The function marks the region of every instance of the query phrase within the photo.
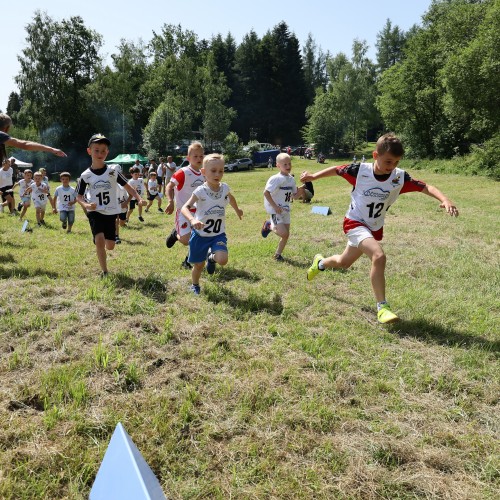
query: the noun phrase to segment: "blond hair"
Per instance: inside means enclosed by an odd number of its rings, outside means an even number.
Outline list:
[[[203,168],[207,167],[209,162],[216,161],[224,163],[224,159],[223,155],[216,153],[211,153],[213,154],[206,155],[203,160]]]
[[[284,161],[289,160],[291,161],[291,158],[289,154],[283,152],[283,153],[278,154],[276,158],[276,163],[280,163]]]
[[[204,151],[204,149],[203,145],[199,142],[194,142],[190,144],[188,148],[188,152],[187,155],[190,156],[193,151],[196,150],[201,150],[202,154]]]

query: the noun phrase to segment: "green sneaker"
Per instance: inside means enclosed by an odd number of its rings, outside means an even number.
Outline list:
[[[391,311],[389,305],[385,303],[378,312],[377,315],[379,323],[385,324],[390,323],[392,323],[399,320],[399,317]]]
[[[316,275],[321,271],[318,267],[319,262],[323,259],[324,259],[323,255],[317,253],[314,257],[313,261],[307,272],[307,280],[309,281],[313,280]]]

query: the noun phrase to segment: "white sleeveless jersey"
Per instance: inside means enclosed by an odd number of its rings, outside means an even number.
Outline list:
[[[49,191],[49,186],[42,181],[38,187],[35,182],[32,182],[29,187],[32,189],[31,194],[31,198],[34,203],[40,206],[46,204],[48,199]]]
[[[269,191],[275,203],[282,208],[284,212],[290,212],[293,195],[297,192],[296,182],[294,177],[290,175],[284,175],[279,173],[270,177],[267,182],[265,187],[265,191]],[[276,211],[275,210],[264,196],[264,206],[267,213],[272,214]]]
[[[139,179],[133,179],[133,178],[128,181],[128,184],[136,190],[138,194],[142,197],[145,188],[144,185],[144,181],[142,177],[137,178]]]
[[[54,197],[57,197],[57,211],[75,211],[75,205],[70,205],[68,204],[76,199],[76,190],[70,186],[66,189],[62,186],[58,186],[54,193]]]
[[[128,211],[128,207],[123,208],[122,206],[121,208],[121,204],[125,202],[129,199],[129,195],[127,191],[126,191],[124,187],[118,184],[117,188],[117,196],[118,206],[120,213],[125,213]]]
[[[228,196],[230,189],[226,183],[221,183],[219,191],[214,191],[210,189],[208,185],[206,183],[196,188],[193,193],[197,198],[195,218],[205,224],[202,230],[196,230],[199,235],[203,237],[213,237],[225,232],[225,208],[228,203]]]
[[[21,197],[25,197],[29,195],[25,193],[33,182],[32,180],[27,181],[23,179],[22,178],[19,182],[19,196]]]
[[[149,191],[150,195],[155,196],[158,194],[158,182],[155,180],[148,180],[148,193]]]
[[[177,208],[181,209],[184,204],[189,200],[195,189],[204,183],[204,177],[200,171],[196,171],[189,166],[179,169],[172,177],[171,180],[177,188],[174,191],[175,203]]]
[[[386,211],[396,200],[404,184],[404,170],[398,168],[394,169],[389,177],[386,181],[378,181],[375,177],[373,171],[373,167],[371,163],[362,163],[359,168],[355,186],[351,194],[351,203],[346,213],[347,218],[361,222],[373,231],[383,228]]]
[[[96,203],[96,212],[110,215],[120,213],[120,208],[117,201],[118,184],[117,179],[118,174],[114,168],[107,166],[106,171],[101,175],[97,175],[88,169],[82,173],[81,178],[87,185],[88,193],[86,197],[89,203]]]

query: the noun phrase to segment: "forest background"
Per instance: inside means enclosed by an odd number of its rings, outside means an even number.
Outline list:
[[[50,170],[82,170],[88,162],[84,147],[89,136],[97,130],[109,136],[112,142],[111,157],[122,152],[140,152],[148,156],[168,154],[181,140],[202,136],[207,146],[225,149],[255,140],[281,145],[315,144],[319,152],[352,151],[390,129],[403,138],[408,157],[423,159],[461,159],[453,164],[461,171],[485,174],[499,178],[496,155],[500,145],[499,123],[500,77],[499,67],[500,39],[500,2],[496,0],[434,0],[419,24],[404,32],[388,19],[377,35],[376,61],[369,60],[367,42],[355,39],[351,54],[323,52],[310,34],[303,47],[284,21],[279,23],[260,38],[252,29],[238,46],[230,33],[200,40],[195,32],[167,24],[147,42],[123,41],[111,57],[112,65],[105,65],[100,52],[104,37],[86,26],[81,16],[57,21],[38,11],[26,29],[26,47],[19,56],[21,68],[16,80],[20,92],[10,94],[6,112],[14,118],[13,136],[49,143],[68,152],[68,159],[63,161],[37,153],[19,154],[22,159],[45,165]]]

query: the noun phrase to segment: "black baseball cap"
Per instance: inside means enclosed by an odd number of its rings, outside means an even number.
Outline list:
[[[90,138],[88,144],[88,146],[89,148],[92,143],[103,143],[108,145],[109,147],[111,143],[109,139],[104,136],[103,134],[98,133],[96,134],[95,134]]]

